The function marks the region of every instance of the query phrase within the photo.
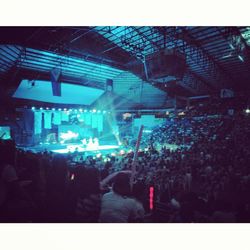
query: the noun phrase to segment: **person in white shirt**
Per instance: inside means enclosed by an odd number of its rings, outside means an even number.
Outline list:
[[[131,193],[130,184],[130,179],[128,174],[123,173],[119,173],[115,178],[113,186],[112,191],[103,195],[101,205],[101,212],[99,222],[106,223],[118,223],[135,222],[141,213],[142,206],[138,206],[137,200],[128,197]]]

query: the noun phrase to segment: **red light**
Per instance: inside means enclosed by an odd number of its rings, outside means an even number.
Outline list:
[[[153,203],[154,195],[154,187],[150,187],[149,190],[149,204],[150,210],[153,210],[153,207],[154,203],[153,205],[154,201]]]

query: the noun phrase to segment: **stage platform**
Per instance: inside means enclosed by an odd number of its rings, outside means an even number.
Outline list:
[[[91,146],[93,147],[85,147],[81,144],[74,143],[66,144],[48,144],[44,143],[39,145],[33,146],[19,146],[18,148],[22,149],[26,151],[30,151],[35,153],[48,151],[50,152],[62,154],[74,153],[75,152],[84,153],[87,155],[91,155],[97,153],[105,153],[107,154],[119,149],[121,147],[118,145],[112,145],[114,144],[108,145],[100,145],[97,147]]]

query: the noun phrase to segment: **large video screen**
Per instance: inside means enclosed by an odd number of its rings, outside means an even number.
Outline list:
[[[67,116],[67,120],[63,120],[61,124],[61,125],[58,126],[58,138],[61,143],[67,142],[78,141],[85,139],[90,140],[88,139],[97,137],[99,138],[103,130],[103,114],[101,113],[89,113],[70,112]]]
[[[5,126],[0,126],[0,139],[6,140],[11,139],[10,128],[11,127]]]

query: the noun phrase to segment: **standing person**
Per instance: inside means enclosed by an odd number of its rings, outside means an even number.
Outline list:
[[[47,218],[49,222],[63,222],[65,221],[66,209],[65,207],[66,203],[66,195],[68,180],[67,174],[68,172],[67,167],[67,163],[66,158],[62,155],[59,154],[54,156],[52,160],[51,166],[48,172],[47,187]]]
[[[9,140],[0,145],[0,153],[1,157],[0,166],[0,222],[28,222],[32,221],[33,217],[33,205],[31,199],[23,189],[20,184],[18,176],[15,167],[15,145],[13,141]]]
[[[100,177],[98,169],[94,168],[80,168],[78,174],[76,178],[76,199],[75,218],[76,222],[97,223],[99,218],[101,205]]]
[[[130,178],[128,174],[124,173],[119,173],[115,178],[113,186],[112,191],[109,192],[103,195],[102,200],[101,207],[100,222],[105,223],[120,223],[133,222],[137,220],[138,214],[138,205],[135,199],[129,198],[131,194],[130,182]]]

